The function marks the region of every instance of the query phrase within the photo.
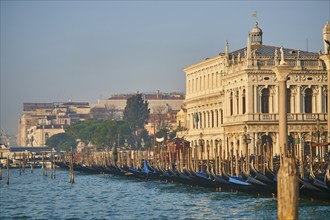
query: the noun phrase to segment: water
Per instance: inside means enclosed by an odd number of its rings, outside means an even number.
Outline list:
[[[3,172],[3,178],[0,182],[0,219],[226,219],[277,219],[277,202],[271,198],[256,198],[252,196],[227,192],[216,192],[201,188],[193,188],[185,185],[152,181],[145,181],[129,178],[106,175],[87,175],[75,173],[75,184],[69,184],[69,172],[65,170],[57,170],[56,179],[51,179],[50,174],[42,176],[42,169],[35,169],[33,175],[28,169],[21,176],[18,170],[11,169],[10,184],[6,185],[5,172]],[[330,213],[330,204],[323,202],[311,202],[302,200],[299,206],[299,219],[329,219]]]

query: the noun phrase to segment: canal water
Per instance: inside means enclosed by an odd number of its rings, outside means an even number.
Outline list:
[[[21,176],[18,169],[11,169],[10,174],[10,185],[6,184],[5,172],[3,172],[0,184],[0,219],[128,219],[277,219],[277,202],[271,198],[257,198],[249,195],[239,194],[232,192],[217,192],[202,188],[193,188],[185,185],[152,181],[145,181],[129,178],[106,175],[90,175],[75,173],[75,184],[70,184],[68,170],[56,170],[56,179],[52,179],[48,170],[48,176],[42,176],[42,169],[35,169],[33,174],[28,169]],[[299,205],[299,219],[329,219],[330,213],[330,204],[323,202],[313,202],[302,200]]]

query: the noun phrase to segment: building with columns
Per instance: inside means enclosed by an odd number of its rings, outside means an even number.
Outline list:
[[[313,154],[323,156],[328,147],[311,147],[317,143],[326,142],[328,101],[327,84],[328,78],[325,64],[320,58],[319,53],[267,45],[263,44],[263,33],[257,22],[248,34],[246,47],[235,51],[230,52],[228,41],[225,52],[213,57],[205,59],[184,69],[186,76],[186,94],[185,103],[187,111],[187,130],[181,133],[192,145],[200,147],[200,156],[206,159],[208,151],[211,159],[215,154],[215,150],[222,149],[227,154],[231,152],[245,155],[246,153],[258,155],[266,149],[270,149],[273,155],[281,153],[281,148],[292,149],[292,153],[299,154],[303,151],[306,155],[313,148]],[[284,61],[291,69],[286,81],[287,85],[286,94],[288,130],[288,146],[279,146],[279,99],[284,98],[279,96],[278,80],[273,69]]]

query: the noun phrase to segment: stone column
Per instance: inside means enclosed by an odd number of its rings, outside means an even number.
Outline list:
[[[297,172],[296,174],[297,167],[295,163],[295,159],[287,157],[287,141],[288,137],[287,112],[287,104],[286,83],[288,75],[292,68],[285,63],[284,59],[284,55],[283,48],[281,48],[281,52],[282,58],[279,66],[274,67],[274,71],[278,80],[279,94],[279,145],[281,149],[281,163],[280,168],[278,173],[277,190],[278,212],[278,219],[298,219],[298,201],[299,193],[298,189]]]
[[[279,145],[281,149],[281,156],[285,156],[287,151],[286,150],[288,144],[287,139],[288,134],[287,115],[287,103],[286,98],[287,100],[286,87],[287,89],[286,83],[289,73],[292,69],[293,68],[289,66],[284,64],[284,65],[277,66],[273,69],[276,75],[278,82],[278,87],[279,95],[278,93],[279,101],[278,109],[279,119]]]
[[[254,113],[254,106],[253,108],[254,102],[254,97],[255,95],[253,91],[253,85],[248,85],[248,87],[247,87],[245,96],[246,98],[246,114],[249,115],[253,113]]]

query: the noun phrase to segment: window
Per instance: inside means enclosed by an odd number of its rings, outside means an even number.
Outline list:
[[[49,138],[49,133],[45,133],[45,143]]]
[[[308,88],[305,91],[305,113],[312,113],[312,101],[313,93],[312,89]]]
[[[218,110],[215,111],[216,117],[216,127],[219,127],[219,114]]]
[[[239,108],[239,91],[237,91],[236,94],[236,103],[237,107],[236,105],[237,109],[236,107],[236,113],[239,114],[240,113]]]
[[[286,93],[287,91],[287,101],[286,99],[287,103],[287,113],[290,113],[291,111],[291,97],[292,93],[291,95],[291,89],[289,88],[288,87]]]
[[[246,99],[245,90],[244,88],[242,95],[242,114],[245,114],[246,112]]]
[[[214,111],[211,111],[211,127],[214,128]]]
[[[224,110],[220,109],[220,119],[221,119],[220,123],[223,124],[223,111]]]
[[[268,88],[264,88],[262,91],[261,104],[261,113],[269,113],[269,100],[270,92]]]
[[[231,91],[230,96],[230,115],[233,115],[233,94]]]

